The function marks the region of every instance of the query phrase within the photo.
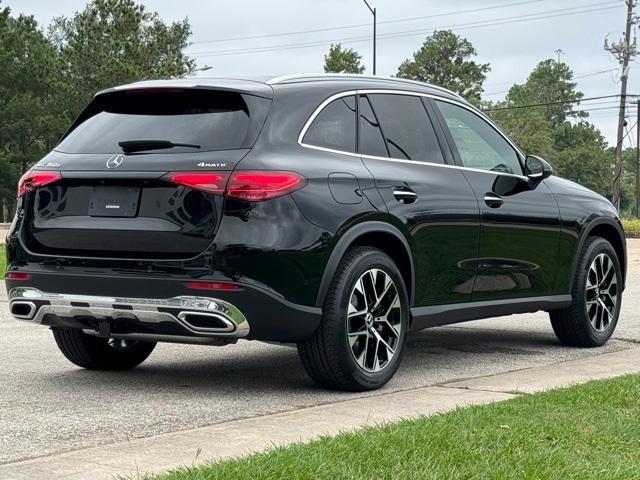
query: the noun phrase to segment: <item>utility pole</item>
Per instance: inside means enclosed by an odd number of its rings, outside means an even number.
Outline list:
[[[560,56],[565,54],[567,52],[565,52],[560,48],[561,49],[554,50],[554,54],[555,52],[557,56],[557,63],[560,63]]]
[[[377,35],[376,33],[377,25],[376,12],[376,8],[372,8],[367,1],[368,0],[363,0],[368,9],[369,9],[373,16],[373,75],[376,75],[376,39]]]
[[[636,218],[640,218],[640,98],[637,101],[637,121],[636,144],[636,160],[635,183],[635,212]]]
[[[627,83],[629,72],[629,63],[631,59],[637,55],[635,32],[633,42],[631,42],[631,32],[632,26],[638,23],[633,11],[636,5],[636,0],[625,0],[627,5],[627,11],[626,28],[624,36],[620,41],[610,45],[606,38],[604,48],[611,53],[618,60],[622,67],[620,103],[614,166],[612,202],[618,211],[620,211],[621,183],[623,170],[622,161],[622,147],[624,135],[625,117],[625,110],[627,98]]]

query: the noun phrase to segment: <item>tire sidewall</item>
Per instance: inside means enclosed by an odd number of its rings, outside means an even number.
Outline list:
[[[330,319],[337,323],[339,353],[338,358],[344,371],[350,375],[350,380],[367,389],[376,389],[383,385],[391,379],[399,366],[403,355],[409,323],[409,303],[405,285],[402,276],[393,261],[382,252],[371,250],[360,257],[352,264],[343,279],[337,286],[339,290],[338,318]],[[393,280],[397,289],[401,306],[401,330],[396,353],[387,366],[379,372],[366,372],[356,362],[349,345],[346,326],[348,306],[353,288],[358,279],[368,270],[375,268],[382,270]]]
[[[584,330],[592,341],[596,344],[601,345],[607,342],[615,330],[621,309],[622,295],[621,287],[622,285],[622,277],[621,268],[618,257],[614,249],[610,243],[602,238],[598,238],[591,242],[586,249],[577,280],[577,288],[574,292],[574,301],[578,301],[578,311],[580,320],[583,324]],[[619,288],[617,296],[616,308],[613,314],[613,318],[608,327],[603,332],[598,332],[591,324],[586,307],[586,285],[590,266],[596,257],[602,253],[606,253],[614,264],[617,284]]]

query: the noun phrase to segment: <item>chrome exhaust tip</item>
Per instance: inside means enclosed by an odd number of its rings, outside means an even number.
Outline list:
[[[180,322],[187,328],[195,333],[208,334],[232,333],[236,330],[237,326],[231,319],[219,313],[215,313],[194,311],[181,311],[177,316]]]
[[[10,311],[12,315],[16,318],[24,320],[30,320],[34,318],[37,309],[35,304],[33,302],[23,301],[15,301],[10,303]]]

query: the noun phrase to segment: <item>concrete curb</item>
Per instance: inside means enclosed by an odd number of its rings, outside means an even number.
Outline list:
[[[108,479],[116,475],[129,475],[134,477],[147,473],[156,473],[209,460],[233,457],[264,450],[276,445],[283,445],[373,425],[447,411],[463,406],[506,400],[517,396],[514,392],[532,393],[553,388],[640,371],[640,347],[588,358],[444,384],[350,400],[264,416],[237,420],[195,429],[159,435],[127,442],[85,449],[7,464],[0,465],[0,478],[7,480],[29,478],[91,479],[95,480]]]

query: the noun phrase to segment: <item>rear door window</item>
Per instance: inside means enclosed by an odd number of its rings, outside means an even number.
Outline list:
[[[358,144],[358,152],[361,154],[382,157],[388,157],[388,153],[384,138],[378,121],[370,105],[369,101],[365,95],[359,96],[358,113],[359,117],[358,132],[359,139]]]
[[[353,153],[356,151],[356,101],[355,96],[346,96],[337,99],[328,104],[315,118],[308,129],[303,139],[304,144]]]
[[[381,126],[391,158],[420,161],[434,163],[445,163],[435,131],[419,96],[414,96],[398,94],[370,94],[368,96]]]
[[[209,151],[248,148],[253,145],[266,117],[271,101],[265,98],[237,93],[206,90],[155,89],[151,90],[133,90],[103,94],[95,98],[74,124],[73,128],[55,149],[67,153],[119,153],[123,151],[118,142],[129,141],[156,140],[187,144],[198,145],[197,149],[182,147],[158,150],[163,153],[194,151]]]

